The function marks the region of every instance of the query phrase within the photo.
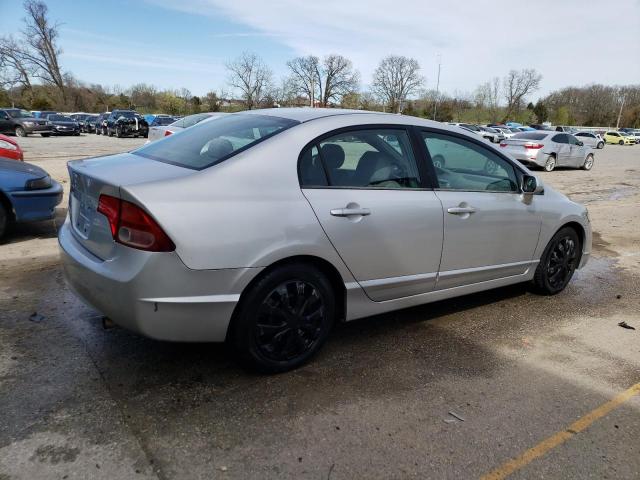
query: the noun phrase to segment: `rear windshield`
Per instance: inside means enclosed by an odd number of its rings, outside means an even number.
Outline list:
[[[548,136],[548,133],[526,132],[521,132],[523,133],[518,133],[511,138],[516,139],[537,140],[541,140]]]
[[[203,169],[218,163],[258,143],[263,140],[299,123],[293,120],[270,116],[254,114],[233,114],[215,120],[211,122],[205,122],[168,137],[159,142],[153,142],[131,153],[159,161],[193,169]]]

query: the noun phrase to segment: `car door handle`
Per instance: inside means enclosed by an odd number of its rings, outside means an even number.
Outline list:
[[[447,212],[451,214],[470,214],[475,213],[476,209],[472,207],[451,207],[447,209]]]
[[[370,209],[366,208],[341,208],[335,209],[330,210],[330,215],[338,217],[345,217],[358,215],[363,216],[367,216],[371,214]]]

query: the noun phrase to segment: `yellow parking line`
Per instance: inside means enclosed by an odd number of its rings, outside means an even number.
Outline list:
[[[566,429],[555,434],[502,465],[489,473],[482,476],[480,480],[501,480],[530,463],[534,460],[544,455],[549,451],[565,442],[578,433],[589,427],[592,423],[606,415],[626,402],[634,396],[640,393],[640,383],[638,383],[618,395],[611,400],[582,417],[572,424]]]

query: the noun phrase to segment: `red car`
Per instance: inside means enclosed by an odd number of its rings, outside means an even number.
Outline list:
[[[21,161],[24,161],[23,152],[17,142],[10,138],[4,135],[0,134],[0,157]]]

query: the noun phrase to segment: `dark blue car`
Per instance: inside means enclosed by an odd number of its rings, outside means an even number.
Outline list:
[[[61,185],[50,178],[46,171],[32,164],[0,158],[0,240],[5,233],[8,225],[13,222],[24,222],[51,219],[54,215],[54,209],[62,200],[63,190]]]

